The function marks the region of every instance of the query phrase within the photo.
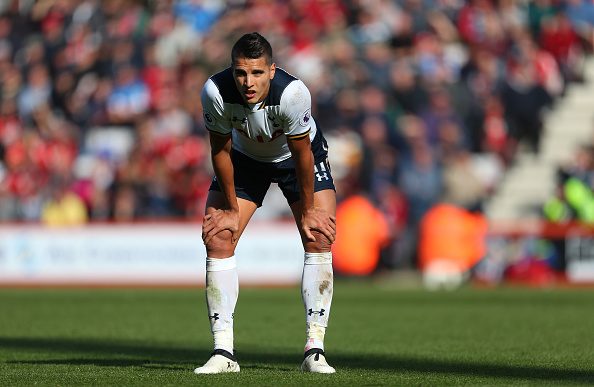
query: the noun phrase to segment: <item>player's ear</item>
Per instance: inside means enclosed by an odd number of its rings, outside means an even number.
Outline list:
[[[272,63],[270,67],[270,79],[272,80],[274,78],[276,67],[275,63]]]

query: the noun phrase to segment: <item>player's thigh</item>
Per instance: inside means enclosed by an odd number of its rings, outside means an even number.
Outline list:
[[[332,189],[326,189],[320,191],[314,192],[314,206],[326,210],[330,215],[335,216],[336,214],[336,192]]]
[[[320,191],[314,192],[314,206],[325,210],[329,215],[336,216],[336,194],[334,190],[330,189],[326,189]],[[301,216],[302,215],[301,208],[301,201],[299,200],[290,204],[290,207],[295,218],[297,222],[300,222]]]
[[[239,214],[240,218],[239,223],[239,232],[238,237],[241,236],[246,227],[257,208],[257,204],[251,201],[240,198],[237,198],[239,209]],[[224,194],[218,191],[209,191],[206,205],[205,214],[211,214],[217,210],[227,208],[227,203]],[[231,246],[231,231],[225,230],[214,238],[215,243],[227,243]]]

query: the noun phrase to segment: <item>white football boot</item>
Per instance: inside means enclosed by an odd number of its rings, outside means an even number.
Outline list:
[[[195,369],[194,372],[196,374],[213,374],[235,372],[240,372],[240,367],[234,355],[227,351],[220,349],[216,349],[212,354],[209,360],[202,366]]]
[[[301,366],[301,370],[306,372],[321,373],[336,373],[335,369],[328,364],[326,360],[324,350],[317,348],[313,348],[305,352],[304,356],[304,360]]]

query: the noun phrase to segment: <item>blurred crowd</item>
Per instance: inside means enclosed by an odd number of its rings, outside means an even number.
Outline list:
[[[200,217],[212,174],[207,134],[202,121],[199,91],[207,78],[230,64],[230,47],[242,33],[258,31],[270,40],[277,64],[304,80],[312,93],[314,116],[331,144],[331,161],[340,201],[362,194],[386,221],[387,237],[393,248],[386,263],[392,267],[405,266],[414,252],[419,223],[430,208],[444,202],[478,213],[519,150],[538,153],[545,114],[572,82],[582,82],[582,60],[591,52],[594,4],[584,0],[370,0],[225,0],[8,0],[0,3],[0,221],[41,221],[47,224],[75,224],[90,221],[129,221],[153,219],[188,219]],[[287,208],[271,216],[288,216]]]

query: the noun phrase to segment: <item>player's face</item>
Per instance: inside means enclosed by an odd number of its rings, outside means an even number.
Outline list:
[[[275,63],[268,64],[266,56],[255,59],[237,57],[233,64],[233,72],[236,85],[245,102],[251,104],[260,102],[264,100],[268,94],[271,80],[273,79],[275,72]]]

